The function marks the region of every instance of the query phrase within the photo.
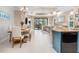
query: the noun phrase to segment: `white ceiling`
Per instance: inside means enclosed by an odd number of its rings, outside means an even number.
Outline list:
[[[73,6],[59,6],[61,7],[56,7],[57,9],[61,11],[66,12],[74,8]]]
[[[29,14],[30,12],[31,14],[34,13],[53,13],[53,11],[57,11],[66,12],[74,8],[73,6],[27,6],[25,7],[29,9],[27,10]],[[14,7],[15,9],[16,10],[21,10],[19,9],[23,8],[23,6],[18,6]]]
[[[32,11],[36,10],[34,11],[39,10],[52,10],[50,11],[54,10],[58,10],[65,11],[69,10],[73,8],[73,6],[25,6],[30,10],[28,11]],[[16,10],[22,8],[24,6],[15,6],[15,8]]]

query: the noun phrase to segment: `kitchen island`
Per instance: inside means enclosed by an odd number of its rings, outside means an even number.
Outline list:
[[[53,40],[53,48],[59,53],[74,53],[79,52],[79,28],[76,28],[72,30],[70,30],[66,27],[62,26],[64,27],[60,26],[61,27],[58,26],[56,26],[52,28],[52,32]]]

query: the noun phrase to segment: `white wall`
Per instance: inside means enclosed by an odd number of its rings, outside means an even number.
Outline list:
[[[9,26],[13,25],[14,21],[14,16],[13,7],[5,6],[0,6],[0,10],[7,13],[10,17],[10,19],[0,18],[0,42],[1,42],[7,39],[8,35],[8,31],[7,33]]]

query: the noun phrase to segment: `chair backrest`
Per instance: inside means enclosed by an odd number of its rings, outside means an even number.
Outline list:
[[[24,23],[23,28],[26,29],[27,27],[26,23],[25,25]]]
[[[21,37],[21,28],[18,26],[14,26],[12,30],[12,37]]]

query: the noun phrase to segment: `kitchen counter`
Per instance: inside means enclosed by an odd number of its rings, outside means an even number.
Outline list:
[[[67,26],[55,26],[52,28],[52,40],[53,40],[53,47],[58,53],[61,53],[62,52],[63,53],[63,50],[64,52],[79,52],[79,27],[76,27],[75,29],[69,30]],[[65,38],[66,40],[70,40],[71,41],[71,43],[65,43],[65,42],[63,43],[63,41]],[[72,42],[73,39],[77,41],[74,43]],[[65,48],[63,48],[63,45]],[[66,36],[65,35],[66,35]],[[76,37],[75,37],[76,36]],[[74,38],[73,38],[74,37]],[[73,48],[73,49],[72,48]],[[72,50],[71,50],[72,49]],[[70,50],[70,51],[69,51]]]
[[[53,31],[62,32],[79,32],[79,28],[76,28],[69,30],[68,27],[62,26],[56,26],[52,28]]]

